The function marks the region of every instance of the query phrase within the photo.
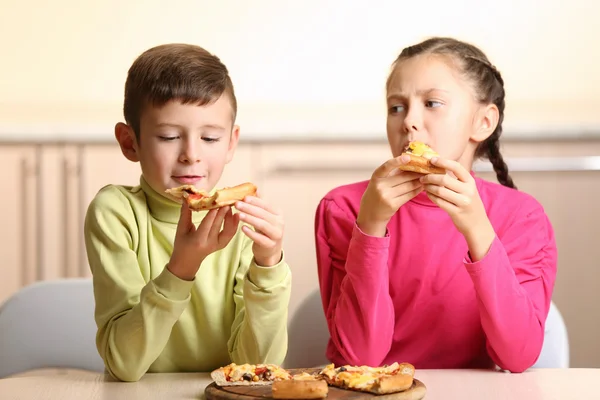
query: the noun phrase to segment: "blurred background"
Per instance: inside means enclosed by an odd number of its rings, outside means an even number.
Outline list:
[[[0,0],[0,183],[3,195],[0,199],[0,304],[21,288],[37,281],[89,275],[82,235],[83,216],[91,199],[101,187],[109,183],[137,185],[140,167],[124,159],[113,137],[113,125],[122,119],[123,88],[128,68],[141,52],[160,43],[183,42],[197,44],[218,55],[230,70],[238,98],[241,145],[220,184],[255,181],[264,196],[282,208],[286,217],[286,252],[295,277],[289,316],[318,287],[314,252],[313,219],[318,199],[337,185],[368,179],[375,168],[390,157],[385,131],[384,84],[391,64],[402,48],[433,35],[449,35],[479,45],[505,77],[507,97],[503,150],[518,188],[535,196],[544,205],[556,231],[559,253],[558,275],[553,300],[564,317],[569,332],[572,367],[600,367],[600,212],[597,207],[600,190],[600,49],[599,3],[592,0],[418,1],[277,1],[107,0],[92,2],[69,0]],[[476,170],[488,180],[496,180],[487,163],[478,163]]]

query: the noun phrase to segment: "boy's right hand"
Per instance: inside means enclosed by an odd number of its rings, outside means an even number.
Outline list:
[[[231,240],[236,233],[239,220],[238,214],[233,215],[230,207],[209,210],[197,229],[192,221],[192,212],[184,201],[182,205],[180,217],[177,228],[172,256],[167,267],[171,273],[183,280],[193,280],[202,262],[208,255],[225,247]]]
[[[361,231],[370,236],[375,236],[384,237],[386,232],[388,222],[401,206],[416,196],[423,190],[423,186],[419,180],[422,174],[398,170],[397,167],[409,161],[409,157],[400,156],[389,160],[375,170],[363,195],[357,220],[357,224]]]

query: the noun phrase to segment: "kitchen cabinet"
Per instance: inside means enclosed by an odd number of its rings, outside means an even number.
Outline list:
[[[124,158],[116,143],[68,142],[64,143],[44,143],[0,144],[0,182],[5,192],[0,201],[0,239],[3,247],[0,256],[3,277],[0,281],[0,303],[20,288],[38,280],[89,275],[83,240],[83,221],[88,204],[103,186],[109,184],[137,185],[140,177],[139,165]],[[571,365],[577,367],[600,367],[600,319],[595,317],[600,299],[600,247],[596,243],[600,235],[600,214],[595,202],[600,196],[600,140],[562,142],[543,140],[534,142],[508,141],[503,144],[503,153],[507,158],[513,178],[520,189],[536,197],[545,208],[555,230],[559,256],[557,280],[553,299],[565,319],[569,332],[571,348]],[[314,217],[317,204],[327,192],[337,186],[369,179],[374,169],[391,156],[386,142],[255,142],[241,143],[233,160],[226,168],[218,186],[228,186],[247,181],[256,182],[261,196],[283,212],[286,221],[284,241],[285,254],[293,273],[293,285],[289,314],[291,319],[306,295],[318,288],[314,239]],[[478,175],[495,182],[495,176],[488,165],[484,163],[477,167]]]

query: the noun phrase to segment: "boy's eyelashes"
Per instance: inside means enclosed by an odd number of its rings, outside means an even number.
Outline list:
[[[158,136],[159,140],[164,141],[173,141],[180,138],[180,136]],[[202,137],[201,139],[206,142],[210,142],[209,143],[213,142],[217,142],[221,139],[220,138],[214,137]]]

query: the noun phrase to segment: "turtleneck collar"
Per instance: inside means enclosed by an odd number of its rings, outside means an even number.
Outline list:
[[[178,203],[162,195],[154,190],[147,182],[142,175],[140,178],[140,186],[143,192],[145,193],[150,214],[156,219],[163,222],[177,224],[179,220],[180,216],[181,205]],[[192,220],[195,224],[201,222],[208,211],[192,212]]]

